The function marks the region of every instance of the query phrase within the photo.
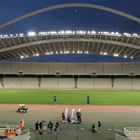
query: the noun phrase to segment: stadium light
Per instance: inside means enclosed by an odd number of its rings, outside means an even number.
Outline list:
[[[4,36],[5,38],[9,36],[7,35],[6,33]]]
[[[100,55],[104,54],[102,53],[104,52],[100,52]]]
[[[127,58],[127,55],[125,55],[124,58]]]
[[[113,56],[118,57],[120,55],[115,53],[114,52]]]
[[[103,55],[107,55],[107,52],[104,52]]]
[[[73,32],[71,31],[65,31],[65,34],[73,34]]]
[[[90,52],[86,51],[85,50],[85,54],[88,54]]]
[[[35,56],[39,56],[39,53],[36,53]]]
[[[20,56],[21,59],[25,58],[23,57],[25,56]]]
[[[91,34],[96,34],[96,31],[91,31]]]
[[[37,34],[35,32],[31,31],[32,32],[28,32],[28,36],[35,36]]]
[[[63,35],[65,34],[65,31],[61,30],[63,31],[59,31],[58,34]]]
[[[134,33],[133,32],[133,36],[138,37],[138,34]]]
[[[10,34],[10,37],[13,37],[13,34]]]
[[[132,35],[128,33],[123,33],[124,36],[130,37]]]
[[[55,35],[57,35],[57,32],[55,31],[50,31],[52,32],[48,32],[48,34]]]
[[[49,55],[51,53],[47,52],[46,51],[45,55]]]
[[[22,37],[25,35],[22,33],[20,33],[19,36]]]
[[[81,34],[82,35],[86,34],[86,31],[76,31],[77,34]]]

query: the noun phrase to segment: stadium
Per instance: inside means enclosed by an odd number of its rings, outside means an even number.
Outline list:
[[[71,9],[74,10],[74,15],[81,12],[80,10],[84,8],[92,10],[96,10],[92,13],[101,11],[109,13],[128,20],[135,23],[139,30],[140,19],[139,17],[110,7],[105,5],[90,3],[60,3],[36,10],[27,13],[0,24],[0,123],[0,140],[2,138],[10,140],[40,140],[44,139],[51,140],[66,140],[64,139],[71,140],[78,139],[83,140],[87,139],[104,140],[136,140],[140,139],[140,126],[139,124],[140,112],[140,36],[139,31],[133,33],[116,31],[101,31],[88,29],[84,30],[80,29],[68,30],[55,30],[55,28],[51,31],[30,31],[25,33],[23,28],[23,33],[14,33],[14,29],[19,28],[18,22],[24,21],[28,23],[27,19],[36,16],[55,11],[59,11],[63,12],[68,9],[71,15]],[[21,132],[18,136],[13,136],[9,135],[3,136],[3,128],[14,131],[14,127],[18,130],[16,125],[21,122],[25,122],[25,127]],[[82,121],[78,121],[77,112],[82,113]],[[53,128],[49,129],[47,125],[50,121],[54,123]],[[38,121],[42,121],[43,127],[36,123]],[[27,105],[26,113],[22,112]],[[99,122],[101,122],[101,126],[99,126]],[[57,129],[57,123],[59,124]],[[95,125],[93,129],[93,124]]]

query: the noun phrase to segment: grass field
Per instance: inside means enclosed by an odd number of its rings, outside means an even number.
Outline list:
[[[107,105],[140,105],[140,91],[136,91],[130,90],[132,91],[113,90],[48,90],[30,89],[0,89],[0,103],[13,104],[25,103],[26,104],[53,104],[53,96],[57,95],[57,104],[86,104],[86,97],[89,96],[90,96],[90,104]]]

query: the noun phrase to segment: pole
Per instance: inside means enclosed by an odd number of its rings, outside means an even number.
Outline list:
[[[54,96],[54,104],[56,104],[56,96]]]
[[[87,104],[90,104],[90,96],[87,96]]]

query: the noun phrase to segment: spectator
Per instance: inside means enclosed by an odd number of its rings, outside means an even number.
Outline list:
[[[59,125],[60,127],[59,123],[60,122],[56,122],[54,131],[58,131]]]
[[[92,128],[92,132],[96,133],[94,132],[96,132],[96,128],[93,122]]]
[[[46,131],[47,130],[46,121],[43,121],[43,129],[42,127],[43,131]]]
[[[4,134],[7,138],[9,134],[8,131],[8,130],[7,128],[4,132]]]
[[[16,136],[17,134],[15,129],[13,132],[12,130],[12,135]]]
[[[63,111],[62,114],[62,121],[65,121],[65,115]]]
[[[35,124],[35,130],[39,130],[39,123],[38,120]]]
[[[67,122],[70,123],[71,121],[71,115],[69,113],[67,117]]]
[[[50,121],[47,126],[49,130],[50,128],[51,132],[53,128],[53,123]]]
[[[39,127],[41,131],[43,127],[43,122],[42,120],[39,124]]]
[[[19,127],[21,130],[21,132],[24,128],[24,124],[21,120]]]
[[[102,125],[100,121],[98,121],[98,131],[100,134],[101,127]]]
[[[81,112],[77,112],[76,115],[77,119],[77,123],[80,124],[82,120],[81,118],[82,114]]]

